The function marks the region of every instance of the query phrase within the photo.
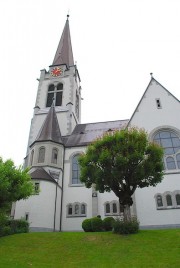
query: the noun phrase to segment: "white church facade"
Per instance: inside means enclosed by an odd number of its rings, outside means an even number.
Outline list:
[[[133,197],[134,202],[130,212],[138,218],[141,228],[151,228],[180,227],[180,122],[179,118],[180,110],[179,100],[175,97],[155,79],[152,77],[145,91],[130,120],[122,120],[84,124],[81,124],[81,94],[80,77],[74,61],[69,26],[69,21],[67,17],[65,25],[53,62],[48,71],[42,69],[40,77],[33,117],[31,123],[27,152],[25,159],[25,167],[30,167],[30,174],[36,189],[37,193],[26,200],[20,200],[13,205],[12,215],[15,219],[24,218],[28,220],[33,231],[78,231],[82,230],[81,224],[84,219],[99,215],[103,218],[110,216],[122,216],[117,199],[113,192],[101,194],[93,189],[88,189],[79,181],[80,171],[78,163],[78,156],[85,151],[88,144],[107,131],[124,128],[128,126],[136,126],[144,129],[148,132],[150,140],[155,141],[162,145],[164,149],[164,177],[162,182],[155,187],[137,189]]]

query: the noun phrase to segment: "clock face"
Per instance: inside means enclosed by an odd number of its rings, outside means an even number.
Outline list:
[[[58,67],[56,67],[51,70],[51,75],[55,77],[60,76],[62,73],[62,69]]]

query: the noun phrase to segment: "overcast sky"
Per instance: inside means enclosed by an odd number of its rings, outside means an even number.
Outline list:
[[[180,0],[170,0],[68,0],[30,0],[0,0],[0,72],[1,76],[0,95],[1,102],[0,107],[0,120],[1,124],[0,141],[0,155],[4,160],[8,158],[13,159],[16,165],[22,164],[25,156],[31,118],[32,118],[38,84],[37,78],[39,78],[41,69],[48,68],[52,63],[65,22],[68,9],[70,14],[70,28],[74,57],[81,77],[82,95],[84,99],[82,103],[82,123],[113,120],[130,118],[150,80],[150,72],[165,87],[179,99],[180,95]]]

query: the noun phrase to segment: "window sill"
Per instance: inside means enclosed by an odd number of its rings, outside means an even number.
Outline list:
[[[176,209],[180,209],[180,206],[176,206],[178,207],[165,207],[157,208],[157,210],[169,210]]]
[[[66,218],[76,218],[79,217],[77,218],[82,217],[86,217],[86,215],[67,215]]]
[[[72,187],[84,187],[84,184],[70,184],[67,186]]]

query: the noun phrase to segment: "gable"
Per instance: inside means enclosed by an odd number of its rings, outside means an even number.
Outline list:
[[[178,117],[180,113],[180,105],[179,100],[175,97],[165,88],[157,81],[153,78],[152,78],[136,109],[135,110],[129,122],[128,126],[136,126],[142,128],[149,132],[158,127],[163,126],[175,126],[180,128],[180,123]]]

